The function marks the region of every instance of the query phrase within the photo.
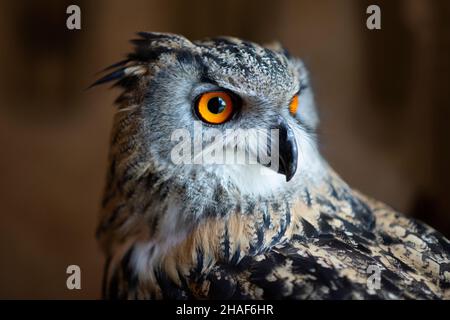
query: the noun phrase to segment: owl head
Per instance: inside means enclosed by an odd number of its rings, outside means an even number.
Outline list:
[[[128,182],[144,180],[160,188],[170,185],[171,191],[177,190],[181,193],[200,196],[213,188],[223,188],[242,195],[248,194],[259,195],[283,192],[302,180],[315,175],[321,159],[317,151],[314,133],[318,123],[318,119],[307,72],[301,60],[291,57],[279,44],[264,46],[234,38],[226,37],[215,38],[192,42],[182,36],[163,33],[139,33],[139,38],[131,41],[135,44],[135,50],[124,60],[108,68],[111,72],[99,80],[94,85],[112,81],[123,90],[117,101],[119,108],[116,114],[111,143],[111,165],[109,183],[125,189]]]

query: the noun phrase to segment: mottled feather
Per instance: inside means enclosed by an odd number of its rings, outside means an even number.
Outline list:
[[[157,33],[139,33],[140,38],[134,41],[135,51],[125,60],[108,69],[109,73],[93,85],[114,81],[122,90],[111,138],[110,161],[97,236],[107,258],[106,262],[103,292],[105,298],[134,299],[450,299],[450,242],[435,230],[351,189],[326,163],[318,153],[314,133],[318,121],[306,70],[300,60],[293,58],[279,46],[265,47],[235,38],[223,37],[192,42],[181,36]],[[239,125],[267,124],[279,106],[284,106],[293,94],[299,93],[302,101],[301,112],[288,120],[295,130],[299,143],[299,171],[290,182],[272,189],[268,178],[255,177],[244,186],[214,170],[174,167],[168,160],[171,144],[170,131],[193,121],[189,112],[189,102],[185,107],[180,102],[197,82],[221,87],[240,93],[259,114],[248,120],[242,119]],[[380,288],[372,288],[369,283],[372,269],[380,270]],[[268,192],[250,192],[253,184],[267,184]]]

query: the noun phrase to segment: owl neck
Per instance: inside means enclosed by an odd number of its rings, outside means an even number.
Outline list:
[[[314,230],[319,230],[319,218],[322,212],[336,210],[333,200],[346,201],[343,195],[352,192],[347,186],[333,171],[329,170],[326,178],[317,183],[305,185],[299,185],[296,190],[283,196],[262,198],[247,198],[243,199],[219,214],[202,215],[201,218],[186,222],[186,228],[182,229],[170,218],[170,214],[180,214],[168,206],[166,214],[167,219],[161,222],[153,232],[148,231],[135,233],[135,238],[127,242],[128,247],[120,252],[132,252],[135,270],[138,275],[154,285],[156,291],[159,283],[153,275],[163,273],[175,283],[180,283],[180,278],[189,278],[192,272],[200,274],[207,273],[214,265],[219,264],[237,265],[246,257],[259,255],[274,247],[290,240],[294,237],[308,237],[314,234]]]
[[[214,183],[208,173],[195,173],[196,184],[189,180],[179,181],[171,179],[163,181],[159,177],[143,176],[138,180],[125,180],[116,187],[113,180],[105,196],[103,216],[98,231],[100,241],[111,260],[108,274],[112,274],[122,267],[125,259],[138,278],[152,284],[156,291],[158,287],[155,275],[162,272],[175,283],[180,283],[180,277],[188,278],[190,273],[206,273],[216,264],[238,264],[246,257],[258,255],[295,237],[307,237],[319,229],[319,218],[322,212],[337,211],[332,199],[344,198],[340,195],[352,192],[336,173],[327,166],[322,166],[319,174],[310,179],[306,176],[298,177],[285,192],[264,196],[242,195],[237,188],[232,186],[228,188],[219,182]],[[200,188],[198,181],[209,181]]]

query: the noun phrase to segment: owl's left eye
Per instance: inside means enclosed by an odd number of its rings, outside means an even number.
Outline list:
[[[289,110],[292,115],[295,115],[297,111],[299,102],[298,94],[296,94],[292,99],[289,106]]]
[[[200,96],[196,103],[196,112],[200,118],[204,121],[208,123],[215,124],[221,124],[229,120],[233,113],[234,109],[233,100],[230,95],[230,94],[224,91],[213,91],[204,93]]]

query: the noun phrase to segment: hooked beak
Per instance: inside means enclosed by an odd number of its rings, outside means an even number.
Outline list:
[[[297,168],[298,151],[296,141],[294,134],[292,130],[289,126],[286,121],[282,116],[278,116],[277,125],[272,129],[278,129],[279,135],[279,140],[278,144],[279,148],[279,156],[278,154],[279,162],[278,173],[285,175],[287,182],[290,181],[296,172]],[[270,167],[271,163],[264,166]]]

